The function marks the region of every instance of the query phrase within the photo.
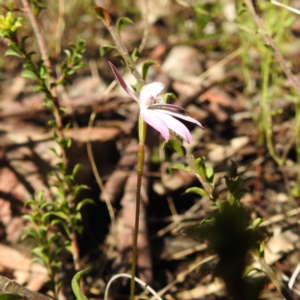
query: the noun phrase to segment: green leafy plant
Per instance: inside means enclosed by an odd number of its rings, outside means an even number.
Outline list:
[[[49,175],[53,192],[50,197],[46,198],[43,191],[38,192],[35,198],[28,200],[25,204],[30,207],[30,213],[23,217],[28,220],[30,225],[24,227],[25,233],[22,239],[32,239],[34,247],[32,248],[33,260],[45,266],[50,279],[48,283],[49,288],[56,297],[63,283],[58,276],[62,269],[61,257],[66,251],[73,254],[77,252],[76,235],[82,233],[81,210],[85,205],[94,203],[92,199],[83,199],[82,201],[76,202],[78,196],[82,190],[87,189],[86,185],[79,185],[75,183],[75,177],[81,166],[76,165],[73,170],[72,174],[67,174],[65,164],[59,163],[57,171],[52,171]],[[74,257],[75,268],[81,265],[79,256],[76,261]]]
[[[300,84],[292,72],[289,66],[290,62],[286,61],[281,53],[285,51],[283,46],[289,43],[291,36],[287,34],[287,30],[294,21],[294,16],[285,9],[280,9],[276,6],[267,2],[260,3],[254,7],[252,1],[246,0],[246,5],[240,5],[237,21],[244,26],[245,14],[252,14],[254,18],[247,18],[248,22],[247,26],[248,30],[240,30],[240,36],[241,40],[248,48],[250,47],[260,55],[260,70],[262,78],[259,93],[259,105],[253,102],[253,119],[257,124],[259,132],[257,144],[260,148],[266,145],[269,153],[276,163],[281,167],[285,165],[290,151],[295,148],[297,155],[296,160],[298,165],[300,164],[299,119],[299,106]],[[288,140],[281,151],[276,150],[276,141],[274,133],[274,127],[276,124],[276,118],[283,113],[283,109],[275,109],[274,99],[281,97],[284,92],[287,99],[293,103],[295,113],[293,119],[292,132],[295,127],[295,139]],[[253,80],[251,80],[251,73],[253,70],[250,65],[254,65],[247,53],[242,54],[243,66],[242,70],[244,74],[247,85],[246,89],[250,97],[257,93],[254,89]],[[300,176],[297,176],[297,183],[291,191],[292,196],[297,197],[300,195],[299,190]],[[293,87],[286,90],[283,73],[289,79]]]
[[[18,57],[24,61],[22,76],[35,82],[34,91],[45,93],[44,104],[52,113],[54,117],[49,123],[52,129],[54,139],[59,150],[53,147],[49,149],[55,154],[60,161],[56,167],[49,175],[50,194],[46,195],[43,191],[39,191],[34,199],[30,199],[26,203],[32,210],[23,217],[29,221],[29,225],[24,228],[25,232],[23,239],[31,238],[34,242],[32,252],[35,261],[45,266],[50,278],[48,285],[50,290],[56,298],[63,283],[58,276],[62,267],[60,255],[67,251],[72,253],[74,260],[74,267],[78,272],[81,268],[81,264],[77,240],[77,235],[82,232],[81,211],[82,207],[93,202],[90,198],[79,201],[78,195],[88,186],[77,184],[75,178],[77,173],[80,169],[80,165],[76,165],[70,173],[68,163],[67,150],[71,145],[71,139],[65,136],[70,124],[64,125],[62,119],[66,110],[60,106],[57,95],[56,86],[72,83],[70,76],[83,66],[82,58],[85,52],[86,46],[85,41],[80,39],[77,44],[70,43],[70,49],[65,49],[66,59],[60,64],[61,74],[58,80],[54,78],[50,62],[43,39],[40,35],[37,35],[39,41],[42,59],[36,61],[32,57],[39,55],[34,52],[27,52],[26,41],[30,38],[26,36],[19,39],[17,31],[21,28],[22,18],[14,18],[10,11],[4,16],[0,16],[0,35],[9,39],[8,49],[5,54]],[[32,3],[37,13],[44,7],[42,1],[36,1]],[[32,19],[33,27],[37,30],[35,19],[28,5],[28,11]]]
[[[203,197],[211,198],[213,211],[212,216],[199,224],[192,225],[184,228],[183,233],[199,240],[205,240],[211,248],[218,256],[219,260],[215,270],[215,274],[224,280],[229,294],[235,299],[257,299],[264,285],[265,278],[249,278],[244,275],[247,268],[250,251],[255,251],[259,256],[263,255],[261,245],[265,237],[258,226],[262,219],[252,221],[250,215],[250,211],[243,207],[240,200],[244,193],[247,191],[244,186],[243,181],[237,171],[237,165],[232,161],[228,173],[224,177],[228,193],[226,197],[221,197],[215,192],[213,176],[214,172],[211,167],[206,167],[205,162],[203,158],[199,158],[194,161],[192,158],[188,158],[190,167],[202,184],[203,189],[198,187],[189,188],[186,193],[195,193]],[[259,253],[255,250],[260,249]]]

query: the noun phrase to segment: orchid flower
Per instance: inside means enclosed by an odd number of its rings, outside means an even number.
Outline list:
[[[177,118],[194,123],[204,129],[201,123],[189,116],[187,111],[182,107],[175,105],[162,103],[162,97],[160,94],[164,87],[164,84],[160,82],[154,82],[144,85],[140,92],[139,97],[137,97],[133,91],[129,88],[114,65],[110,62],[108,62],[118,82],[128,95],[138,103],[140,108],[140,115],[145,122],[161,133],[161,134],[167,142],[170,137],[170,130],[171,130],[183,138],[187,143],[191,143],[191,135],[189,130],[183,123],[176,119]]]

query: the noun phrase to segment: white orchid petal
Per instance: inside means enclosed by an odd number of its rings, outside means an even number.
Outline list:
[[[191,136],[190,132],[185,125],[178,120],[169,115],[162,112],[154,111],[157,117],[158,117],[165,122],[169,129],[173,131],[180,136],[188,143],[192,142],[191,141]]]
[[[139,96],[140,102],[141,107],[146,108],[148,108],[151,103],[153,99],[157,98],[157,97],[163,89],[164,88],[164,84],[160,82],[153,82],[151,83],[146,85],[142,88]]]
[[[159,110],[165,110],[180,114],[185,115],[189,115],[187,111],[182,107],[177,105],[161,103],[153,103],[155,104],[151,104],[148,108],[150,109]]]
[[[160,118],[160,116],[153,111],[151,110],[145,109],[141,109],[140,112],[140,114],[144,121],[156,130],[161,133],[161,134],[167,142],[169,140],[170,134],[168,126],[164,120]]]
[[[186,126],[178,120],[176,118],[182,119],[186,121],[191,122],[199,126],[204,129],[201,123],[195,119],[189,116],[186,110],[180,106],[168,104],[160,103],[153,104],[152,101],[157,98],[161,97],[160,94],[164,87],[164,84],[160,82],[155,82],[145,85],[142,89],[138,99],[135,94],[127,85],[118,71],[113,64],[109,62],[109,64],[118,82],[121,86],[126,92],[130,96],[139,103],[140,109],[140,114],[144,121],[155,129],[160,132],[166,141],[168,141],[170,137],[170,129],[179,135],[190,144],[191,140],[191,136],[190,132]]]
[[[128,95],[136,101],[139,102],[139,100],[135,94],[124,81],[122,77],[116,68],[112,63],[108,61],[109,64],[114,74],[116,79],[120,85],[125,91]]]
[[[195,119],[189,116],[184,115],[170,111],[166,110],[155,109],[151,109],[154,111],[170,115],[174,117],[179,118],[184,120],[195,124],[199,126],[203,129],[205,129],[201,123]]]

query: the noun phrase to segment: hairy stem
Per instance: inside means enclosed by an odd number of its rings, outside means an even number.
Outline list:
[[[111,25],[107,27],[107,28],[111,35],[114,40],[115,43],[127,66],[128,67],[132,70],[132,73],[136,78],[141,85],[144,85],[145,83],[141,76],[137,70],[133,61],[127,50],[127,49],[123,43],[122,39],[120,37],[117,33],[115,27],[112,25]]]
[[[272,133],[273,133],[272,129],[273,125],[272,124],[271,107],[270,107],[268,91],[269,85],[270,67],[271,57],[270,52],[266,51],[263,59],[262,72],[263,76],[262,81],[262,121],[265,134],[266,138],[267,147],[269,152],[271,156],[276,162],[279,166],[283,166],[284,160],[277,156],[276,152],[275,151],[272,139]]]
[[[47,99],[53,103],[53,113],[57,127],[55,130],[58,136],[61,140],[65,138],[64,127],[60,113],[60,107],[56,89],[55,84],[52,88],[51,85],[55,83],[55,79],[53,76],[53,71],[48,52],[46,44],[43,36],[40,30],[39,25],[35,17],[28,0],[21,0],[23,5],[31,24],[37,40],[39,48],[45,67],[46,66],[49,76],[47,81],[49,82],[45,81],[49,90],[49,95],[50,99]],[[79,249],[77,240],[76,231],[73,229],[70,237],[72,246],[72,252],[75,269],[77,271],[81,270],[81,266]],[[61,147],[62,162],[66,165],[68,164],[68,161],[66,153],[66,147],[62,146]],[[74,210],[74,203],[71,203],[72,210]]]
[[[141,86],[142,86],[146,83],[145,82],[137,70],[136,66],[121,38],[112,22],[109,11],[102,6],[102,1],[98,0],[95,0],[96,8],[95,8],[97,13],[98,10],[100,12],[98,14],[105,27],[106,27],[112,37],[117,48],[123,59],[126,66],[130,69],[132,73],[138,81]]]
[[[60,139],[64,138],[63,123],[59,111],[60,107],[57,95],[57,91],[55,86],[50,88],[51,84],[55,82],[53,75],[53,71],[48,52],[46,44],[43,36],[41,32],[37,21],[32,10],[28,0],[21,0],[30,22],[37,40],[39,48],[44,64],[48,70],[49,76],[48,88],[50,89],[51,96],[51,101],[53,104],[54,109],[53,112],[55,120],[57,124],[57,133]],[[63,163],[67,164],[67,158],[65,148],[61,147]]]
[[[34,32],[36,36],[40,51],[43,60],[46,66],[51,77],[53,76],[52,67],[49,58],[47,47],[42,34],[39,28],[39,26],[30,6],[28,0],[21,0],[26,12],[32,26]]]
[[[137,253],[139,225],[140,206],[141,198],[141,186],[143,171],[144,164],[145,146],[145,141],[146,131],[147,125],[140,116],[139,118],[139,141],[138,154],[137,177],[137,181],[136,200],[135,221],[133,241],[133,255],[132,260],[131,279],[130,300],[134,300],[135,288],[135,279],[137,260]]]
[[[185,157],[185,159],[191,170],[200,182],[202,185],[205,191],[208,195],[209,197],[212,201],[216,201],[219,197],[213,185],[208,181],[206,176],[200,176],[196,170],[195,171],[194,163],[194,159],[193,155],[187,154]]]
[[[291,71],[286,62],[284,58],[280,52],[272,37],[269,34],[262,20],[253,4],[253,0],[245,0],[245,2],[252,14],[256,23],[262,32],[266,41],[268,45],[272,47],[274,51],[274,55],[277,60],[281,66],[287,77],[290,81],[294,88],[297,92],[298,95],[300,95],[300,84],[295,76]]]
[[[267,43],[274,51],[274,56],[277,60],[291,83],[297,94],[300,96],[300,84],[299,82],[288,66],[284,58],[280,52],[274,40],[267,31],[267,30],[259,14],[257,9],[254,4],[254,0],[245,0],[245,2],[252,14],[257,25],[262,32]],[[295,105],[296,109],[295,125],[296,147],[297,154],[297,158],[298,164],[300,161],[300,149],[299,126],[299,113],[300,101],[298,100]],[[292,143],[289,144],[281,158],[281,159],[277,157],[274,151],[273,154],[270,150],[270,141],[267,140],[268,147],[271,155],[274,159],[279,165],[283,165],[286,156],[288,152],[289,147]],[[300,174],[298,179],[300,182]],[[272,149],[274,150],[272,146],[271,151]],[[268,133],[267,138],[268,140]]]

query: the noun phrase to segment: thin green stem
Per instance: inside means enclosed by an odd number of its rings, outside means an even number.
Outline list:
[[[108,26],[107,27],[107,28],[111,35],[116,45],[126,64],[130,69],[132,72],[132,73],[136,78],[142,87],[145,83],[143,79],[137,70],[135,65],[131,57],[128,52],[128,51],[119,35],[118,35],[114,26],[112,25]]]
[[[269,95],[268,91],[269,87],[270,65],[271,61],[271,55],[268,50],[267,50],[263,58],[262,72],[263,76],[262,81],[262,121],[265,134],[266,138],[266,142],[268,150],[271,156],[276,162],[280,167],[283,163],[282,159],[276,154],[273,143],[272,139],[273,133],[272,126],[273,128],[272,120],[270,103],[269,102]]]
[[[134,300],[135,290],[135,278],[137,262],[137,255],[139,223],[141,197],[140,193],[141,189],[142,177],[144,164],[145,146],[146,131],[147,125],[140,116],[139,119],[139,138],[138,157],[137,174],[136,201],[135,220],[133,240],[133,255],[132,260],[131,281],[130,296],[130,300]],[[98,15],[110,33],[116,45],[118,50],[122,57],[126,65],[131,71],[141,86],[143,86],[145,82],[137,70],[135,64],[121,38],[117,32],[115,27],[112,23],[110,15],[108,11],[103,7],[97,3],[99,1],[95,1],[97,6],[96,7],[96,12],[99,11]]]
[[[212,200],[214,202],[218,200],[219,198],[219,196],[216,190],[213,185],[213,184],[210,183],[207,178],[206,171],[203,172],[203,174],[199,174],[199,173],[195,168],[194,163],[194,159],[193,155],[187,154],[185,157],[185,159],[191,170],[200,182],[202,184],[203,188],[208,195],[211,201]],[[205,169],[205,164],[204,167]]]
[[[247,6],[252,14],[256,23],[263,34],[264,38],[268,45],[272,47],[274,51],[274,56],[277,60],[282,68],[287,77],[291,82],[292,85],[296,91],[299,96],[300,94],[300,84],[299,82],[288,66],[284,58],[280,52],[278,48],[273,39],[267,31],[267,30],[263,22],[263,21],[257,12],[253,4],[253,0],[245,0],[245,2]]]
[[[60,106],[57,94],[57,91],[55,86],[51,88],[51,84],[56,82],[53,76],[53,71],[51,63],[49,57],[49,55],[45,40],[39,26],[36,18],[31,8],[29,0],[22,0],[22,3],[29,19],[36,37],[43,62],[47,69],[49,74],[47,80],[44,80],[45,88],[49,91],[49,95],[46,91],[46,95],[53,104],[53,113],[55,120],[57,124],[57,129],[58,130],[54,129],[61,140],[65,138],[64,128],[62,118],[59,111],[60,110]],[[65,164],[67,164],[68,160],[65,147],[61,147],[62,159]],[[28,56],[25,49],[24,55],[29,60],[30,64],[32,64],[30,56]]]
[[[145,82],[138,71],[132,58],[128,51],[115,27],[112,23],[111,17],[109,11],[102,6],[102,4],[99,4],[97,0],[95,0],[96,8],[95,8],[97,13],[104,25],[107,29],[112,37],[118,50],[124,61],[125,65],[129,68],[131,72],[135,77],[138,81],[141,86],[142,86],[146,83]],[[145,36],[147,37],[146,33]]]
[[[135,290],[135,278],[137,262],[137,254],[139,223],[140,208],[141,198],[141,186],[144,163],[145,145],[146,130],[147,126],[141,117],[139,117],[139,141],[138,154],[137,175],[137,179],[136,200],[135,223],[134,229],[133,246],[132,268],[131,273],[131,281],[130,300],[134,300]]]

